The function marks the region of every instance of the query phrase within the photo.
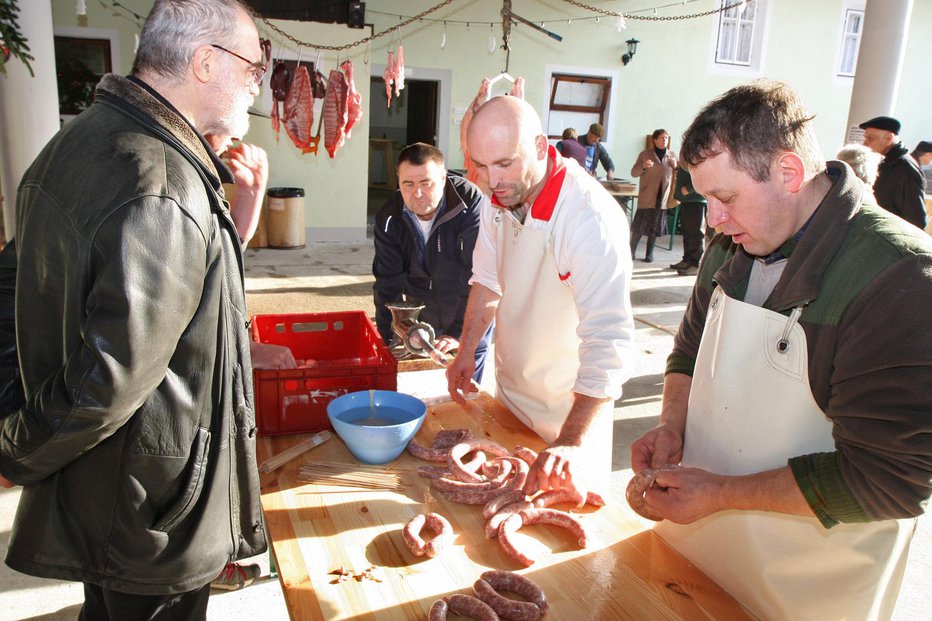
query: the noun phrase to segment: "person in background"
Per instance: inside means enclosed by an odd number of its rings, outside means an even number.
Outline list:
[[[546,489],[604,490],[611,470],[613,403],[621,394],[622,385],[632,372],[634,327],[630,299],[631,262],[625,242],[627,220],[610,194],[597,181],[575,165],[567,165],[543,132],[539,115],[526,101],[513,97],[497,97],[482,105],[468,129],[468,148],[481,180],[492,193],[492,202],[483,202],[473,265],[472,284],[459,353],[447,370],[449,394],[459,403],[465,403],[461,392],[475,391],[470,382],[474,366],[474,349],[494,317],[496,329],[495,366],[497,396],[509,410],[549,444],[533,464],[524,489],[528,494]]]
[[[653,253],[656,237],[667,234],[667,205],[671,189],[673,176],[678,166],[677,154],[669,149],[670,139],[669,133],[662,129],[656,129],[651,136],[653,147],[641,152],[631,170],[632,177],[640,178],[638,196],[637,209],[631,228],[630,247],[631,257],[635,256],[637,246],[642,236],[647,235],[646,249],[644,261],[649,263],[654,261]]]
[[[610,180],[614,179],[614,164],[601,141],[604,136],[605,131],[602,125],[598,123],[594,123],[590,125],[587,134],[577,137],[577,141],[586,149],[586,158],[583,168],[593,176],[596,176],[596,171],[600,162],[606,173],[606,178]]]
[[[399,187],[376,215],[374,227],[375,252],[372,269],[375,280],[373,288],[377,327],[386,344],[393,343],[392,317],[387,304],[404,300],[424,304],[418,319],[431,325],[437,337],[435,347],[443,353],[458,350],[470,288],[469,281],[472,270],[473,252],[478,232],[480,205],[485,199],[478,187],[459,175],[447,172],[443,153],[431,144],[415,143],[404,148],[398,156],[397,173]],[[474,381],[481,381],[491,332],[491,326],[476,346]]]
[[[877,175],[878,166],[881,159],[880,155],[863,144],[848,144],[841,148],[836,155],[837,159],[848,164],[856,176],[871,189],[871,194],[869,198],[873,198],[872,188]]]
[[[925,179],[925,189],[926,193],[932,193],[932,142],[928,141],[920,141],[910,155],[916,160],[919,165]]]
[[[783,83],[762,81],[731,89],[705,106],[685,134],[681,153],[696,189],[708,198],[708,221],[721,231],[706,252],[667,364],[659,425],[631,444],[631,468],[650,485],[632,504],[646,517],[660,521],[654,530],[761,619],[888,619],[893,612],[917,515],[924,513],[932,491],[932,332],[928,328],[928,309],[932,307],[932,239],[863,198],[867,190],[843,163],[824,161],[811,118],[796,94]]]
[[[556,148],[564,158],[571,158],[576,160],[580,166],[585,167],[586,165],[587,151],[578,140],[577,131],[573,128],[566,128],[561,135],[563,139],[556,144]]]
[[[5,560],[11,568],[40,577],[83,582],[85,599],[80,620],[205,619],[210,583],[228,563],[266,551],[255,451],[255,423],[240,236],[221,198],[221,184],[235,180],[204,139],[205,134],[244,136],[249,124],[248,112],[266,68],[256,28],[247,8],[235,0],[155,0],[143,27],[131,76],[104,75],[92,105],[53,137],[23,176],[17,195],[17,342],[26,403],[3,421],[0,436],[0,484],[23,486]]]
[[[877,204],[921,229],[925,229],[926,217],[924,204],[925,180],[916,161],[908,155],[908,151],[899,139],[901,124],[897,119],[886,116],[879,116],[864,122],[858,126],[864,130],[864,145],[883,156],[873,187],[873,191]]]
[[[679,275],[688,276],[693,276],[697,274],[703,251],[703,234],[707,204],[706,198],[697,192],[692,184],[690,174],[681,164],[677,167],[674,197],[679,203],[679,219],[682,229],[683,245],[684,251],[683,258],[680,262],[670,265]],[[714,230],[706,226],[707,236],[710,241],[714,235]]]

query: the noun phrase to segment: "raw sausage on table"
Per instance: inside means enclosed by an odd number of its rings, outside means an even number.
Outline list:
[[[481,450],[487,454],[499,457],[505,457],[510,455],[509,451],[497,443],[490,440],[484,440],[480,438],[472,438],[465,441],[461,442],[450,448],[448,460],[451,469],[456,477],[466,481],[482,481],[481,476],[472,471],[469,471],[464,465],[462,460],[468,453]]]
[[[404,541],[409,550],[416,556],[426,555],[432,558],[436,556],[452,543],[454,536],[451,524],[442,516],[436,513],[415,515],[405,526],[402,533]],[[435,533],[435,537],[427,543],[420,535],[425,526]]]
[[[511,621],[538,621],[541,615],[540,607],[533,603],[511,599],[500,594],[486,581],[480,578],[474,584],[474,590],[478,598],[487,604],[503,619]]]
[[[529,566],[537,560],[530,557],[516,546],[511,536],[523,526],[543,523],[558,526],[567,530],[576,537],[581,548],[585,548],[587,544],[587,538],[585,530],[581,522],[573,516],[565,512],[549,509],[530,508],[510,516],[500,525],[498,536],[501,547],[507,554],[520,563]]]
[[[448,605],[450,610],[458,614],[470,617],[477,621],[499,621],[499,617],[493,609],[484,602],[474,597],[461,594],[453,594],[447,598]]]
[[[544,616],[548,612],[549,605],[542,589],[535,583],[523,575],[508,571],[491,570],[483,573],[480,578],[486,581],[495,589],[500,592],[505,591],[513,592],[521,596],[530,602],[536,604]]]
[[[445,599],[439,599],[434,602],[429,610],[429,614],[428,621],[447,621],[448,605]]]

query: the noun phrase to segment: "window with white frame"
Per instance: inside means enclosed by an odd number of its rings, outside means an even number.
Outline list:
[[[838,76],[854,77],[863,26],[864,10],[847,9],[845,14],[844,27],[837,71]]]
[[[715,61],[720,64],[750,66],[754,47],[754,37],[758,11],[756,0],[751,0],[741,3],[737,3],[733,0],[721,0],[721,7],[729,7],[720,13]]]

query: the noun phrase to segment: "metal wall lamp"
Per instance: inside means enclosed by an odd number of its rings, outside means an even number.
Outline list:
[[[637,46],[639,41],[633,38],[626,41],[627,47],[627,51],[622,57],[622,61],[623,65],[627,65],[632,59],[636,52]]]

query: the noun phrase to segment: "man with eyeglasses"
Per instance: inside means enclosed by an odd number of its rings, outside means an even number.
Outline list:
[[[17,336],[26,403],[0,423],[0,484],[24,486],[5,561],[12,568],[35,576],[83,582],[86,596],[79,620],[205,619],[210,583],[229,562],[259,554],[267,548],[259,502],[249,339],[243,286],[241,240],[222,195],[221,184],[233,179],[203,135],[243,137],[264,64],[256,27],[244,6],[235,0],[156,0],[143,28],[131,76],[105,75],[97,90],[95,103],[54,137],[24,175],[18,191],[15,232],[18,246]]]

